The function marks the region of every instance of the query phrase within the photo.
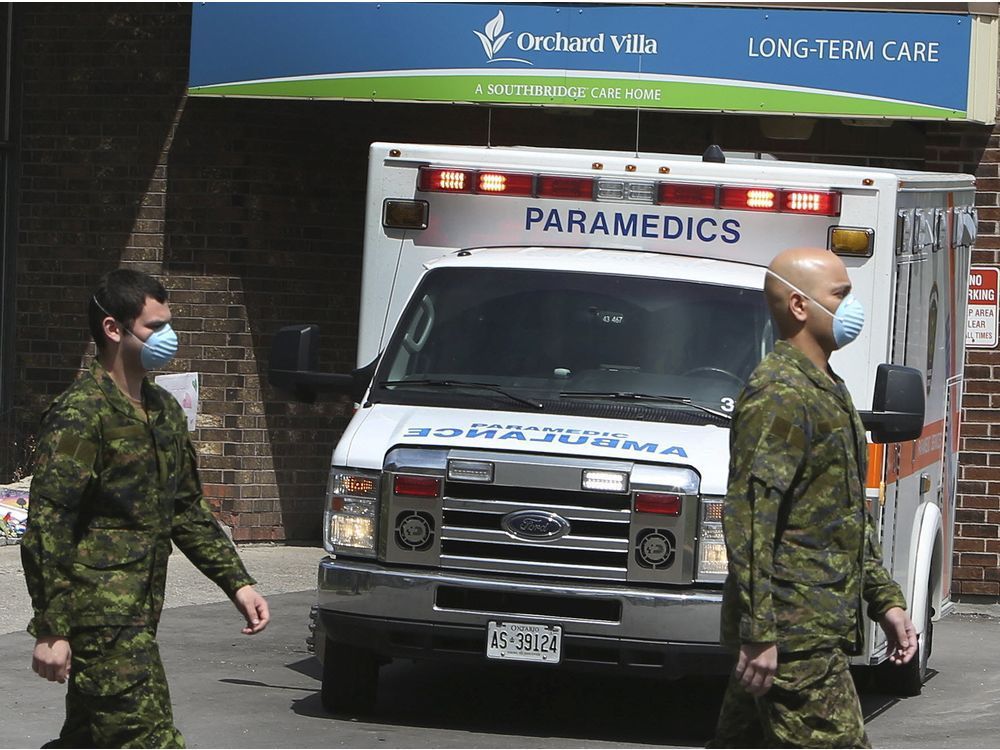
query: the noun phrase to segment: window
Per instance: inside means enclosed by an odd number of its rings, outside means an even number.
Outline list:
[[[755,366],[773,346],[773,334],[763,295],[759,290],[667,279],[557,271],[480,268],[447,268],[429,272],[403,315],[375,380],[391,382],[381,395],[394,401],[429,385],[411,381],[443,380],[493,385],[527,399],[559,399],[561,395],[624,393],[687,399],[709,408],[731,412],[732,403]],[[466,400],[474,388],[435,389],[443,405],[460,390]]]

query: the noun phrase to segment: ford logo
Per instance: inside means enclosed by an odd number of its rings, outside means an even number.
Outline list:
[[[568,521],[554,513],[535,510],[522,510],[505,515],[501,521],[501,528],[512,536],[521,539],[535,541],[548,541],[561,538],[570,532],[570,525]]]

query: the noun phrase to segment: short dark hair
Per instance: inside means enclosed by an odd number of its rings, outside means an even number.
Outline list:
[[[148,274],[129,269],[116,269],[104,275],[99,282],[89,301],[88,310],[88,321],[91,333],[98,350],[103,350],[106,344],[102,323],[105,318],[111,316],[130,329],[136,318],[140,315],[148,296],[161,303],[167,302],[167,291],[161,282]]]

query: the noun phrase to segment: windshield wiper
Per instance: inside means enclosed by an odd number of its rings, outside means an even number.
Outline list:
[[[693,408],[731,422],[732,417],[727,413],[711,409],[694,402],[690,397],[638,393],[624,391],[612,392],[565,391],[559,394],[561,398],[594,398],[639,401],[650,401],[672,403]]]
[[[380,387],[404,385],[410,385],[440,387],[468,387],[491,391],[502,395],[512,400],[536,409],[545,409],[543,404],[513,394],[496,384],[446,379],[420,379],[404,380],[388,380],[379,382]]]

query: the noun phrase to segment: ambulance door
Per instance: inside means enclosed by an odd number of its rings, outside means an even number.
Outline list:
[[[926,405],[924,433],[916,441],[888,445],[887,478],[887,505],[891,505],[892,524],[885,523],[883,538],[891,537],[886,556],[886,566],[908,595],[914,590],[914,585],[925,585],[926,581],[916,582],[910,581],[912,548],[916,540],[915,527],[921,516],[921,505],[925,502],[940,502],[941,474],[944,440],[945,383],[947,366],[942,353],[945,323],[943,317],[949,289],[942,287],[942,269],[947,266],[948,242],[941,228],[946,215],[933,201],[942,199],[941,195],[922,193],[915,196],[918,206],[901,211],[904,224],[909,223],[909,231],[902,231],[896,257],[898,280],[892,362],[915,368],[924,374]]]
[[[911,251],[914,213],[912,209],[900,209],[897,215],[897,228],[893,251],[895,255],[892,298],[893,312],[891,335],[890,360],[891,364],[903,364],[905,360],[910,304],[910,294],[914,261]],[[878,527],[884,566],[899,581],[895,568],[898,500],[899,496],[898,469],[900,456],[898,444],[884,445],[885,457],[884,492],[867,491],[869,506]],[[873,654],[884,648],[886,640],[884,632],[876,623],[870,621],[866,642],[868,655]]]
[[[932,393],[944,392],[934,398],[942,400],[944,421],[940,500],[942,527],[941,585],[935,603],[937,617],[941,616],[951,597],[952,561],[957,494],[960,422],[964,375],[964,344],[967,326],[967,311],[971,249],[976,236],[977,215],[972,205],[952,206],[945,216],[943,241],[947,248],[941,262],[935,265],[939,288],[943,290],[939,326],[939,362],[936,366]],[[959,196],[966,201],[971,199],[966,196]],[[939,377],[938,370],[944,370]]]
[[[895,255],[892,338],[890,362],[894,364],[902,364],[905,358],[907,325],[911,279],[911,265],[910,248],[912,244],[913,210],[899,210],[897,221],[897,231],[895,247]],[[880,515],[877,508],[873,508],[873,514],[877,519],[881,514],[880,537],[885,567],[895,576],[893,562],[894,558],[898,487],[897,483],[899,456],[898,444],[885,445],[886,468],[884,494],[881,499],[883,504]],[[881,629],[875,627],[875,639],[885,641]]]

